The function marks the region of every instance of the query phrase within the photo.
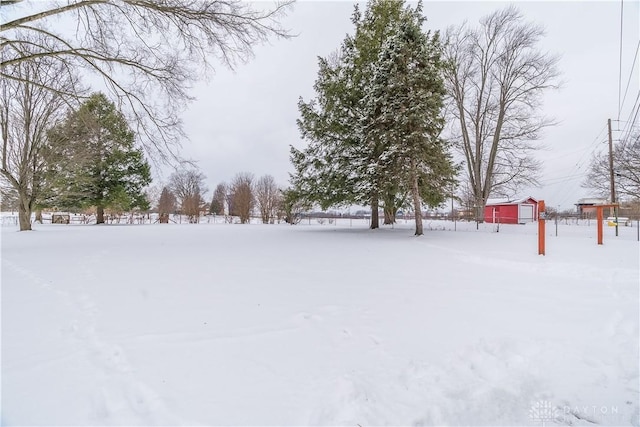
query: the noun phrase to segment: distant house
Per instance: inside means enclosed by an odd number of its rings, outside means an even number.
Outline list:
[[[593,217],[596,215],[596,210],[595,205],[600,205],[609,203],[608,199],[598,198],[583,198],[578,200],[578,203],[575,204],[577,213],[582,217],[588,216]]]
[[[516,200],[498,199],[488,199],[484,212],[484,220],[488,223],[515,224],[523,224],[537,221],[538,215],[538,201],[531,197]]]

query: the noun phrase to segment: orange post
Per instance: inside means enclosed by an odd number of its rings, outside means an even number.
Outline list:
[[[605,209],[601,206],[597,206],[596,208],[597,214],[597,244],[602,246],[603,242],[603,209]]]
[[[616,208],[620,205],[616,204],[601,204],[592,206],[596,208],[597,218],[597,245],[603,245],[603,224],[604,208]]]
[[[545,206],[545,202],[541,199],[538,203],[538,251],[539,255],[545,255],[545,221],[546,217]]]

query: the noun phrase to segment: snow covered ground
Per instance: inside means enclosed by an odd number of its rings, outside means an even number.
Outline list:
[[[621,227],[619,238],[606,226],[603,246],[596,245],[596,225],[560,225],[558,238],[552,224],[548,225],[547,257],[537,256],[536,225],[508,226],[457,224],[426,221],[426,235],[415,239],[410,222],[372,232],[358,221],[341,220],[338,224],[264,225],[199,224],[139,225],[36,225],[34,232],[18,233],[15,227],[2,226],[2,373],[1,422],[8,425],[639,425],[639,249],[635,227]]]

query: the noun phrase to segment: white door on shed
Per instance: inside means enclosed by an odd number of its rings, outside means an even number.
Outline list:
[[[518,214],[519,218],[518,223],[523,224],[529,222],[534,222],[534,205],[528,204],[521,204],[519,205]]]

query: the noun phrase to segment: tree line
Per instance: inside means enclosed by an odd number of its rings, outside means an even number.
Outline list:
[[[559,86],[558,57],[539,49],[543,28],[526,20],[513,5],[485,16],[475,25],[465,23],[442,32],[430,30],[420,2],[413,7],[396,0],[370,0],[362,12],[357,5],[352,16],[354,34],[348,34],[334,53],[320,58],[314,98],[298,101],[300,136],[306,145],[302,148],[291,147],[291,187],[276,192],[289,211],[316,204],[324,207],[354,204],[371,206],[371,228],[379,228],[378,208],[382,208],[385,223],[392,223],[398,208],[409,208],[416,213],[416,234],[422,234],[420,210],[425,206],[436,206],[455,193],[472,204],[479,221],[488,197],[512,197],[523,186],[537,183],[541,164],[534,157],[545,129],[555,122],[542,113],[543,94]],[[0,3],[5,17],[0,28],[3,55],[0,61],[0,113],[2,194],[17,198],[21,229],[30,229],[30,212],[43,203],[61,206],[96,206],[98,217],[107,205],[125,209],[146,206],[140,190],[150,181],[148,159],[180,163],[177,149],[184,134],[178,114],[189,99],[186,89],[203,71],[213,68],[213,58],[228,66],[250,58],[253,46],[271,37],[290,37],[278,22],[289,2],[258,10],[240,1],[200,0],[166,0],[162,2],[72,0],[63,5],[50,3],[16,17],[13,1]],[[210,202],[210,208],[223,206],[245,218],[246,206],[258,206],[263,218],[273,218],[273,204],[258,191],[252,177],[239,176],[223,188],[227,198]],[[613,151],[620,194],[638,198],[638,137],[634,132]],[[183,189],[169,188],[184,209],[203,205],[203,200],[191,195],[188,185]],[[78,76],[91,72],[103,80],[104,93],[91,93]],[[589,183],[604,183],[605,158],[594,157]],[[76,33],[68,34],[49,24],[52,18],[64,17],[78,23]]]
[[[196,168],[193,167],[175,172],[170,176],[168,184],[163,187],[157,201],[157,210],[162,222],[168,222],[170,214],[180,213],[188,216],[189,222],[198,223],[201,215],[205,213],[212,215],[225,216],[229,222],[236,216],[242,225],[248,223],[257,212],[263,224],[272,224],[277,221],[284,221],[292,224],[296,223],[300,212],[306,207],[297,202],[296,198],[291,196],[291,189],[284,189],[278,186],[273,176],[266,174],[257,179],[252,173],[244,172],[236,174],[230,182],[222,182],[216,185],[209,203],[205,200],[208,190],[205,183],[206,176]]]

